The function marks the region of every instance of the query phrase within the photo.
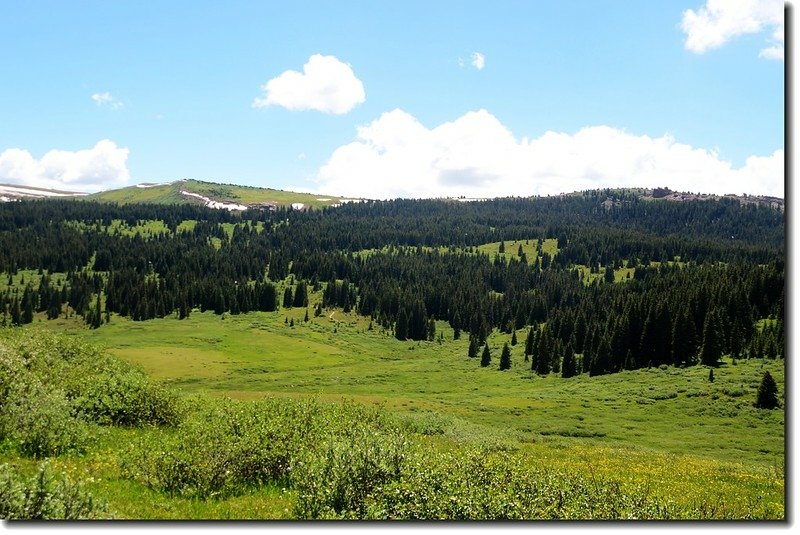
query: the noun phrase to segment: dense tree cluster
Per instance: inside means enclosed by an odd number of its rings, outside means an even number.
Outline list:
[[[99,327],[113,312],[139,321],[174,314],[183,319],[194,309],[233,314],[314,305],[317,317],[323,308],[336,307],[368,316],[402,340],[434,340],[437,320],[449,322],[456,337],[469,332],[469,355],[488,367],[492,355],[485,340],[494,329],[509,333],[514,347],[518,330],[527,329],[524,354],[532,370],[541,374],[558,373],[567,378],[582,372],[597,375],[648,366],[705,364],[714,366],[722,355],[783,357],[784,350],[784,229],[782,212],[762,206],[742,205],[732,199],[684,202],[644,201],[633,195],[606,190],[567,196],[460,203],[432,200],[371,202],[315,211],[267,210],[232,213],[193,206],[119,205],[67,200],[0,203],[0,270],[11,277],[22,269],[38,269],[42,275],[40,284],[14,282],[0,292],[1,322],[16,325],[30,322],[37,311],[52,319],[64,314],[80,314],[91,327]],[[119,221],[131,230],[152,221],[162,221],[165,232],[121,232]],[[477,245],[498,241],[507,254],[494,257],[478,252]],[[543,238],[557,238],[558,252],[552,256],[541,249]],[[614,283],[616,268],[635,268],[623,282]],[[529,259],[523,249],[522,240],[535,240],[538,246]],[[579,266],[588,266],[597,277],[588,285]],[[321,303],[309,303],[309,292],[323,290]],[[499,360],[502,370],[511,366],[505,349]],[[50,273],[66,274],[57,283]]]

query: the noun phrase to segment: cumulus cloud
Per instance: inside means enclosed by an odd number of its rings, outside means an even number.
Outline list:
[[[342,62],[334,56],[325,56],[315,53],[303,67],[303,72],[288,70],[263,85],[264,96],[255,99],[252,105],[256,108],[278,105],[290,110],[313,110],[334,114],[345,114],[366,100],[363,84],[355,75],[350,65]]]
[[[128,148],[120,148],[112,141],[105,139],[96,143],[94,147],[77,151],[51,150],[39,159],[34,158],[29,151],[17,148],[9,148],[0,153],[0,182],[38,187],[75,191],[91,192],[124,185],[131,178],[126,165],[129,152]]]
[[[684,11],[681,26],[686,35],[685,48],[696,53],[701,53],[721,46],[738,35],[759,33],[766,29],[772,29],[772,45],[761,50],[759,56],[768,59],[784,59],[784,23],[783,0],[707,0],[706,4],[697,11],[690,9]]]
[[[607,126],[590,126],[573,133],[547,132],[535,139],[518,139],[495,117],[486,110],[469,112],[453,121],[429,129],[403,110],[397,109],[385,113],[369,124],[358,128],[356,140],[336,149],[317,173],[318,191],[348,196],[381,199],[403,197],[482,197],[547,195],[604,187],[669,187],[676,190],[709,193],[764,194],[783,196],[783,149],[762,157],[750,157],[740,169],[720,158],[716,152],[680,143],[670,136],[654,137],[632,134]]]
[[[116,110],[124,107],[124,103],[116,99],[108,92],[102,93],[95,93],[91,95],[91,99],[99,106],[106,106]]]
[[[478,70],[482,70],[485,66],[485,55],[479,52],[474,52],[471,57],[471,62],[472,66]]]

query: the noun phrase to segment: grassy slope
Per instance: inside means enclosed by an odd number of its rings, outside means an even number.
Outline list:
[[[220,202],[233,202],[242,204],[275,202],[279,205],[288,205],[294,203],[300,203],[317,208],[330,205],[339,202],[340,198],[319,195],[245,186],[220,184],[191,180],[144,188],[140,188],[135,186],[92,194],[88,199],[108,202],[127,203],[143,202],[164,204],[187,203],[199,203],[197,199],[181,195],[179,190],[184,190],[199,194]]]

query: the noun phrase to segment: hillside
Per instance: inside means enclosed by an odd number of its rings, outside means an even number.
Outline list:
[[[7,202],[26,199],[59,198],[84,197],[86,193],[73,192],[50,189],[27,186],[0,184],[0,202]]]
[[[180,204],[194,204],[232,210],[242,210],[255,207],[276,207],[293,205],[296,209],[313,208],[336,205],[342,202],[342,198],[256,187],[206,182],[195,180],[182,180],[164,184],[143,183],[120,189],[105,191],[90,195],[88,199],[122,204],[137,203]]]

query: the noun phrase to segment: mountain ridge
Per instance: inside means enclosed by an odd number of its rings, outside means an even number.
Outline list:
[[[254,208],[265,209],[275,209],[279,207],[290,207],[301,210],[334,207],[347,202],[361,202],[369,199],[299,192],[269,188],[189,179],[184,179],[165,183],[143,182],[121,188],[106,190],[90,194],[20,185],[0,184],[0,202],[57,197],[83,199],[117,203],[198,204],[213,208],[233,210],[242,210]],[[704,200],[734,199],[743,204],[765,205],[783,211],[785,207],[785,199],[766,195],[747,195],[698,193],[674,191],[667,187],[652,188],[600,188],[561,194],[565,197],[600,191],[608,192],[609,198],[604,204],[607,209],[619,202],[617,198],[632,195],[642,200],[661,200],[677,202]],[[464,202],[487,200],[460,196],[441,199]]]

